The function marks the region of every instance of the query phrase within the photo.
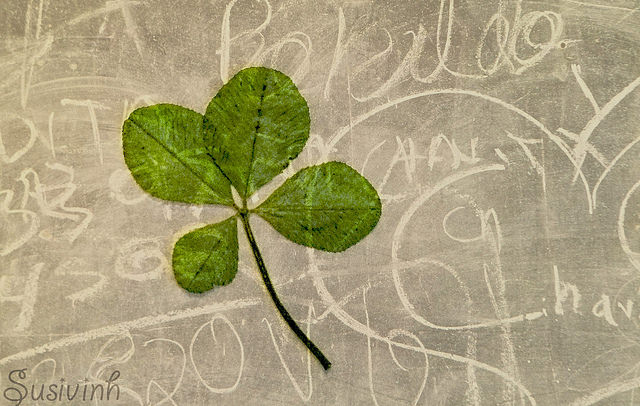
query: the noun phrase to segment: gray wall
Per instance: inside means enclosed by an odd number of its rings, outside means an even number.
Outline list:
[[[0,338],[0,405],[24,392],[8,378],[29,385],[103,383],[119,370],[120,400],[103,404],[208,405],[212,404],[545,405],[640,404],[640,297],[640,14],[637,1],[441,1],[416,2],[350,1],[228,1],[142,0],[138,1],[4,0],[0,6]],[[120,125],[134,108],[165,101],[203,112],[212,95],[240,68],[254,65],[271,66],[291,76],[309,103],[312,118],[311,139],[291,168],[258,193],[256,204],[297,169],[326,160],[341,160],[359,170],[378,190],[384,203],[380,224],[361,243],[338,255],[316,251],[292,244],[259,219],[254,230],[277,289],[292,314],[333,362],[332,370],[324,372],[279,317],[262,284],[245,237],[240,237],[240,269],[233,283],[201,295],[188,294],[176,284],[171,269],[172,244],[189,229],[226,218],[228,209],[167,203],[147,196],[134,182],[123,160]]]

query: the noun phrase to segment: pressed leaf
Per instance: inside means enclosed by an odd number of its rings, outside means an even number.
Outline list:
[[[172,264],[176,280],[186,290],[199,293],[231,282],[237,273],[238,263],[237,216],[241,219],[263,281],[278,311],[301,341],[327,370],[332,363],[299,327],[280,300],[274,288],[249,223],[250,212],[258,214],[286,237],[299,244],[331,252],[343,251],[363,238],[376,226],[381,214],[381,204],[378,194],[368,181],[348,165],[338,162],[331,162],[303,169],[289,179],[256,209],[247,211],[246,199],[286,168],[302,150],[309,136],[310,120],[308,106],[291,79],[276,70],[258,67],[243,69],[223,86],[209,104],[205,116],[177,105],[161,104],[135,110],[123,124],[123,149],[125,160],[136,181],[145,191],[161,199],[198,204],[226,204],[234,207],[238,215],[221,222],[194,230],[181,237],[174,246]],[[232,183],[242,199],[242,205],[234,204],[231,187]]]
[[[289,239],[299,244],[331,252],[343,251],[363,238],[375,227],[381,214],[381,202],[375,189],[363,176],[346,164],[339,162],[330,162],[303,169],[287,180],[262,204],[254,211],[267,221],[278,231]]]
[[[172,263],[175,276],[180,286],[189,291],[199,293],[209,290],[215,285],[220,286],[230,283],[236,275],[238,266],[238,246],[236,217],[231,217],[225,221],[200,228],[190,232],[182,237],[176,242],[173,253]]]
[[[233,205],[229,181],[218,168],[207,150],[203,138],[202,129],[203,115],[183,107],[169,104],[160,104],[141,108],[131,113],[123,126],[123,148],[125,161],[137,183],[150,194],[161,199],[188,203]]]
[[[310,122],[309,112],[307,104],[290,78],[278,71],[262,67],[255,67],[242,70],[226,83],[211,101],[205,115],[205,134],[208,144],[212,146],[212,154],[216,162],[237,190],[241,197],[246,198],[281,172],[302,150],[308,138]]]

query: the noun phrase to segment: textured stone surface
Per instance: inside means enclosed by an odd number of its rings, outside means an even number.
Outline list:
[[[119,371],[120,400],[104,404],[226,405],[341,404],[545,405],[638,404],[640,296],[640,14],[635,1],[441,1],[414,2],[350,1],[156,1],[4,0],[0,8],[0,404],[10,404],[21,388],[8,380],[11,371],[25,369],[25,385],[105,381]],[[259,190],[253,208],[300,168],[332,160],[343,161],[362,173],[381,194],[383,214],[375,230],[360,243],[337,255],[293,245],[262,220],[253,221],[254,233],[283,303],[334,365],[326,373],[281,321],[261,282],[246,239],[240,235],[239,269],[233,283],[196,296],[179,288],[170,269],[172,244],[187,231],[228,218],[231,212],[218,206],[195,207],[153,199],[138,187],[123,162],[121,124],[135,108],[158,103],[175,103],[201,113],[223,83],[245,66],[275,67],[292,78],[309,105],[312,132],[304,150],[285,172]]]

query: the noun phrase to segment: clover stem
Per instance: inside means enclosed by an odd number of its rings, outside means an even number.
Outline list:
[[[269,276],[260,252],[249,224],[249,214],[241,211],[240,216],[248,239],[263,280],[266,287],[274,303],[282,317],[293,331],[309,350],[318,360],[326,371],[330,368],[331,363],[320,350],[307,336],[299,327],[281,302],[273,286]]]

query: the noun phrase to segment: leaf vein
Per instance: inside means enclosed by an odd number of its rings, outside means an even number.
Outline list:
[[[266,84],[263,84],[262,91],[260,98],[259,106],[257,110],[258,116],[252,143],[251,158],[249,163],[249,167],[245,187],[244,196],[246,199],[247,195],[249,186],[252,175],[255,156],[255,148],[261,121],[260,119],[262,115],[262,107],[266,88]]]
[[[212,185],[211,185],[198,173],[189,165],[180,158],[177,154],[149,132],[142,127],[141,125],[131,118],[129,118],[130,122],[133,124],[145,134],[155,141],[159,145],[169,153],[172,157],[186,168],[197,178],[204,184],[213,192],[215,196],[223,201],[227,200],[219,195]]]
[[[214,253],[219,244],[220,246],[221,240],[219,237],[216,242],[212,248],[211,247],[211,251],[207,257],[200,266],[198,270],[192,278],[189,287],[191,288],[195,280],[200,273],[203,269],[205,265],[209,260]]]
[[[279,206],[281,207],[265,208],[261,208],[254,210],[257,212],[267,212],[290,211],[369,211],[378,210],[378,207],[371,207],[367,206],[363,207],[347,207],[343,208],[317,207],[295,206]]]

